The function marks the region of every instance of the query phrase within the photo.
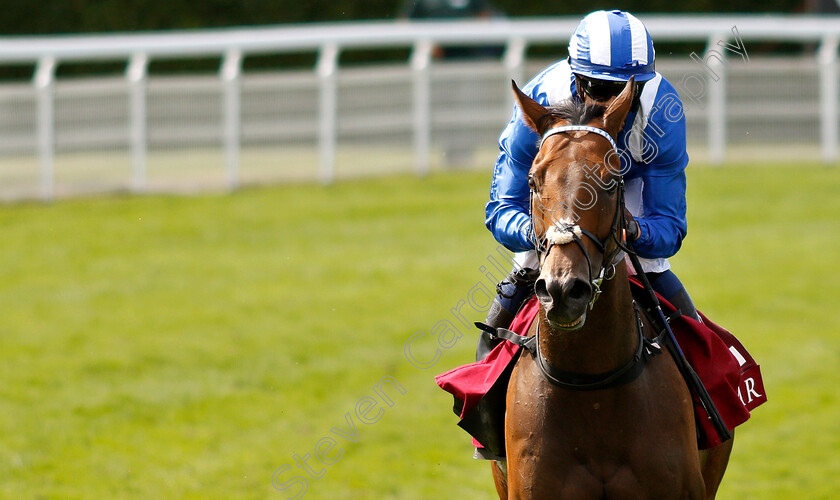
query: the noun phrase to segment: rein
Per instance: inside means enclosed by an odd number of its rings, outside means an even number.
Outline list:
[[[539,341],[540,330],[538,321],[536,334],[532,337],[525,337],[505,329],[498,329],[496,335],[526,348],[534,357],[541,374],[552,384],[566,389],[582,391],[604,389],[631,382],[642,373],[646,361],[662,351],[662,344],[667,348],[689,387],[701,403],[722,441],[726,441],[731,438],[731,433],[702,382],[686,359],[642,267],[638,257],[631,245],[618,236],[619,230],[623,232],[626,227],[624,198],[625,192],[623,177],[619,176],[616,207],[609,235],[603,240],[576,224],[556,221],[546,232],[544,253],[540,253],[542,241],[534,241],[540,264],[553,245],[562,245],[574,242],[580,247],[587,261],[590,281],[593,287],[593,298],[589,305],[590,310],[601,293],[600,286],[604,279],[615,278],[615,266],[627,253],[643,285],[651,305],[648,310],[657,312],[659,325],[653,327],[661,333],[654,339],[649,341],[644,335],[638,307],[634,299],[633,305],[637,320],[638,346],[632,359],[622,367],[605,373],[593,375],[565,372],[550,365],[541,352]],[[616,242],[616,248],[611,256],[602,260],[601,269],[596,278],[592,278],[591,258],[582,241],[581,236],[589,237],[604,256],[610,237]],[[543,134],[540,144],[540,149],[548,136],[573,131],[581,131],[598,134],[608,140],[614,151],[618,151],[616,143],[606,131],[592,127],[577,125],[569,125],[551,128]],[[532,209],[537,186],[529,182]],[[479,327],[491,328],[477,323]],[[606,269],[613,269],[608,275]]]
[[[543,376],[552,384],[559,387],[572,390],[585,391],[597,390],[622,385],[633,381],[642,373],[646,361],[661,352],[661,335],[653,340],[646,338],[643,333],[643,328],[637,304],[633,301],[638,337],[638,342],[636,350],[631,360],[622,367],[600,374],[578,374],[561,370],[549,364],[539,351],[539,339],[540,331],[538,321],[534,349],[530,352],[535,358],[539,369]]]
[[[595,375],[565,372],[550,365],[541,352],[539,341],[540,330],[538,321],[535,336],[527,337],[503,328],[495,328],[476,322],[476,326],[489,333],[492,337],[504,339],[527,349],[534,357],[541,374],[549,383],[562,388],[581,391],[604,389],[631,382],[641,374],[647,360],[662,352],[662,344],[667,348],[690,389],[701,403],[722,441],[726,441],[731,438],[731,434],[704,385],[685,357],[663,312],[655,293],[646,276],[637,255],[630,244],[617,235],[626,229],[623,177],[619,176],[616,207],[609,235],[602,241],[597,236],[573,223],[554,223],[546,232],[545,254],[555,245],[562,245],[574,242],[580,247],[587,260],[590,280],[593,286],[593,298],[589,305],[591,309],[601,292],[600,287],[603,280],[615,278],[615,267],[622,258],[624,253],[628,255],[642,283],[650,304],[648,311],[656,311],[659,326],[653,326],[661,333],[652,341],[645,337],[637,303],[633,300],[638,340],[638,345],[632,359],[623,366],[611,371]],[[602,260],[601,270],[596,278],[592,278],[591,259],[581,239],[584,235],[594,242],[603,256],[610,238],[616,242],[616,248],[611,256]],[[607,132],[593,127],[571,125],[551,128],[543,134],[540,144],[540,149],[548,136],[571,131],[581,131],[594,133],[608,140],[615,152],[618,146]],[[532,210],[537,187],[530,178],[529,183]],[[544,257],[540,253],[541,241],[534,241],[541,265]],[[613,271],[607,275],[608,268]],[[531,216],[533,229],[533,212]]]

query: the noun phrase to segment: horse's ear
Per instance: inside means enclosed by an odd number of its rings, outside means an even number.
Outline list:
[[[543,118],[549,113],[547,109],[525,94],[521,91],[513,80],[511,80],[512,88],[517,102],[523,113],[523,118],[529,128],[541,134],[539,129],[539,125]]]
[[[636,89],[635,77],[631,77],[620,94],[609,104],[603,116],[603,128],[615,138],[622,129],[628,113],[631,108]]]

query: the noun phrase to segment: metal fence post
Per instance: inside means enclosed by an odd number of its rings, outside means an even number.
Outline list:
[[[322,183],[327,184],[333,182],[335,175],[335,161],[337,141],[337,81],[336,77],[340,50],[337,44],[329,43],[321,47],[317,63],[317,73],[320,84],[319,118],[320,122],[319,131],[319,178]]]
[[[54,89],[56,62],[55,58],[51,56],[43,56],[38,60],[34,75],[33,82],[37,92],[37,103],[38,113],[37,122],[38,150],[41,168],[40,181],[41,197],[45,200],[50,200],[54,197],[55,185],[54,165],[55,147]]]
[[[126,75],[130,88],[130,148],[132,160],[132,190],[137,191],[143,191],[146,187],[147,126],[146,113],[146,88],[148,64],[148,56],[144,53],[136,53],[131,58],[126,70]]]
[[[837,70],[837,54],[840,41],[836,35],[830,35],[823,38],[818,51],[818,60],[820,76],[821,141],[822,159],[827,164],[832,164],[837,161],[838,151],[838,110],[837,95],[838,91]]]
[[[718,43],[726,40],[726,35],[716,34],[711,36],[708,40],[703,63],[708,67],[707,83],[709,90],[709,104],[707,117],[708,137],[711,163],[719,165],[725,161],[726,151],[727,118],[726,105],[727,84],[726,67],[726,50],[720,50],[715,47],[723,47],[725,43]]]
[[[410,65],[412,70],[413,86],[413,118],[414,140],[415,168],[417,175],[422,176],[427,175],[430,169],[431,129],[431,80],[430,71],[433,43],[427,39],[423,39],[414,44],[410,59]]]
[[[223,114],[224,146],[226,162],[227,182],[228,189],[233,190],[239,186],[240,180],[239,168],[240,164],[241,138],[241,80],[242,52],[236,48],[226,51],[220,70],[220,74],[224,87],[224,107]]]
[[[525,84],[524,77],[524,64],[527,46],[525,38],[513,38],[508,41],[504,55],[504,64],[508,74],[509,79],[515,81],[519,87]],[[509,107],[515,106],[515,99],[512,91],[507,92],[508,97]]]

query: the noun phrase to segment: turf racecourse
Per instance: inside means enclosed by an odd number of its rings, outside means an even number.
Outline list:
[[[490,174],[485,172],[344,182],[328,187],[302,185],[244,190],[231,195],[118,197],[0,206],[0,498],[391,499],[494,498],[487,465],[471,459],[468,437],[456,426],[449,396],[436,388],[432,375],[471,360],[476,332],[460,326],[451,309],[474,321],[483,315],[460,303],[478,283],[486,283],[486,259],[497,247],[481,223]],[[736,333],[761,363],[770,400],[737,432],[737,444],[719,499],[819,499],[835,497],[840,489],[840,282],[835,273],[840,237],[840,169],[817,166],[731,166],[689,169],[689,236],[673,264],[701,309]],[[443,332],[439,353],[430,331],[446,325],[446,319],[464,333]],[[412,335],[415,339],[410,362],[403,348]]]

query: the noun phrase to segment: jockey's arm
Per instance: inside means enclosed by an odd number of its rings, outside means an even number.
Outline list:
[[[502,133],[499,140],[500,153],[496,162],[490,192],[490,199],[485,208],[485,224],[496,240],[510,250],[515,252],[531,250],[535,247],[530,237],[531,223],[528,204],[529,198],[528,174],[537,150],[538,135],[526,126],[520,118],[518,109]]]
[[[642,198],[644,216],[636,219],[639,224],[640,232],[639,238],[634,242],[634,247],[641,257],[650,258],[666,258],[675,255],[680,248],[683,239],[687,233],[686,208],[686,182],[685,169],[689,160],[686,150],[686,131],[685,118],[679,106],[680,113],[676,116],[670,115],[661,106],[653,108],[645,135],[646,139],[656,139],[656,154],[641,170],[641,177],[644,183]],[[670,84],[661,84],[660,102],[679,102],[675,91],[671,90]]]
[[[650,258],[665,258],[670,257],[677,253],[687,232],[685,191],[686,187],[686,177],[683,169],[664,175],[650,175],[644,176],[644,186],[642,196],[645,217],[635,218],[639,225],[640,233],[638,238],[633,244],[635,249],[641,257]]]

